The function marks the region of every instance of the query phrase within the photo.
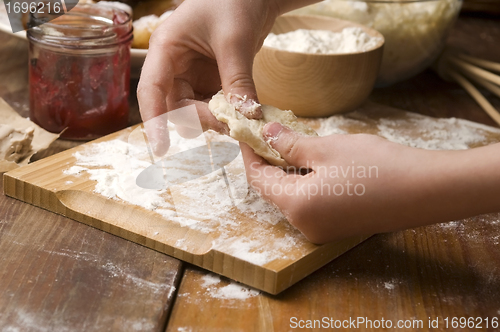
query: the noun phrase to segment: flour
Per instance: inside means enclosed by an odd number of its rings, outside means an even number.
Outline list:
[[[207,234],[211,239],[211,248],[255,265],[261,266],[277,260],[284,261],[293,261],[310,251],[310,244],[303,235],[291,226],[277,208],[264,200],[258,193],[248,187],[241,154],[224,167],[225,175],[219,170],[162,190],[147,190],[136,185],[136,176],[158,160],[151,160],[147,146],[129,137],[145,137],[140,128],[136,131],[114,140],[87,145],[73,155],[76,161],[63,172],[68,176],[65,180],[68,189],[78,186],[88,178],[94,181],[94,192],[110,199],[127,202],[157,214],[165,220],[165,224],[151,229],[150,236],[160,240],[168,235],[170,222],[193,232]],[[500,130],[460,119],[435,119],[412,113],[397,111],[373,112],[363,109],[343,115],[336,115],[326,119],[305,119],[301,120],[316,130],[320,136],[333,134],[372,133],[397,143],[419,148],[456,150],[469,148],[500,140]],[[209,131],[192,140],[183,139],[175,131],[175,127],[169,127],[172,145],[169,154],[206,145],[209,141],[236,142],[231,138]],[[176,239],[175,248],[192,252],[193,248],[188,238]],[[237,292],[232,286],[216,294],[222,297],[227,293]]]
[[[382,38],[378,37],[373,37],[369,35],[360,27],[347,27],[340,32],[336,32],[325,30],[312,30],[300,29],[282,34],[278,34],[270,33],[264,42],[264,46],[275,48],[291,52],[327,54],[336,54],[365,52],[373,49],[382,42]]]
[[[382,34],[385,40],[383,57],[377,83],[381,85],[388,85],[408,78],[420,72],[434,62],[435,58],[441,53],[447,33],[454,22],[461,7],[462,1],[452,0],[420,1],[352,1],[325,0],[310,6],[304,7],[295,11],[296,14],[317,15],[324,15],[359,23],[376,30]]]
[[[496,132],[500,133],[500,130],[473,122],[455,118],[446,118],[436,119],[427,117],[414,113],[407,113],[407,117],[403,119],[381,119],[378,125],[379,135],[397,143],[409,146],[431,150],[462,150],[477,146],[486,139],[491,132]]]
[[[174,185],[162,190],[147,190],[136,185],[136,177],[153,163],[146,146],[129,137],[144,137],[141,131],[138,135],[131,133],[127,140],[121,139],[92,144],[73,154],[76,160],[76,164],[63,171],[69,177],[87,177],[95,182],[94,192],[113,200],[124,201],[156,213],[169,221],[201,233],[209,234],[213,237],[212,248],[225,252],[250,263],[262,265],[277,259],[303,255],[308,249],[299,244],[308,242],[300,233],[287,223],[281,212],[273,205],[263,200],[257,192],[248,187],[241,153],[231,162],[225,166],[225,175],[219,170],[178,185]],[[180,152],[206,145],[208,141],[236,142],[232,139],[209,131],[197,138],[188,140],[184,139],[177,134],[173,126],[169,127],[172,146],[167,155],[174,155]],[[178,239],[175,244],[176,248],[188,251],[192,249],[186,239]],[[163,226],[151,231],[151,235],[160,239],[168,229]],[[286,231],[286,236],[275,235],[274,227],[281,222]],[[71,179],[72,184],[67,181],[67,186],[78,185],[78,181]],[[177,171],[176,169],[167,169],[166,172]],[[187,163],[178,167],[186,167]],[[271,243],[266,244],[271,237]]]
[[[500,134],[500,130],[470,121],[454,118],[432,118],[411,112],[399,113],[398,117],[384,117],[374,120],[377,116],[368,114],[360,110],[343,115],[336,115],[320,121],[310,120],[305,121],[311,126],[315,127],[314,123],[320,127],[316,130],[320,136],[335,134],[345,134],[352,133],[354,127],[357,132],[364,132],[378,135],[398,144],[430,150],[462,150],[478,146],[494,133]]]
[[[142,170],[151,164],[147,160],[148,156],[147,151],[143,151],[138,147],[120,140],[112,140],[114,141],[103,142],[99,144],[93,144],[85,151],[81,152],[77,152],[73,155],[78,161],[78,165],[70,168],[63,173],[70,175],[79,174],[83,172],[90,174],[90,179],[96,181],[95,192],[109,198],[119,199],[145,208],[149,210],[154,210],[160,207],[165,208],[173,207],[160,197],[164,191],[157,192],[144,190],[135,184],[136,178]]]
[[[389,290],[393,290],[395,288],[395,284],[391,282],[384,282],[384,287]]]
[[[245,300],[252,297],[259,295],[260,293],[259,291],[252,289],[232,281],[227,285],[221,287],[220,285],[221,281],[220,277],[212,273],[208,273],[202,277],[202,282],[201,286],[203,287],[210,297],[219,299],[230,300]]]

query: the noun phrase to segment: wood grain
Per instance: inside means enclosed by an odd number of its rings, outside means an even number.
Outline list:
[[[439,328],[431,329],[426,325],[422,329],[410,328],[403,331],[418,331],[469,330],[456,328],[444,328],[444,318],[465,317],[500,318],[500,250],[500,215],[495,214],[449,223],[374,236],[287,290],[278,296],[261,295],[243,300],[226,300],[215,297],[203,285],[204,271],[187,268],[166,331],[222,331],[294,331],[290,326],[290,317],[296,317],[303,320],[328,318],[341,319],[364,317],[371,319],[421,319],[427,325],[429,319],[439,318]],[[497,126],[459,85],[442,81],[434,72],[429,70],[412,79],[390,87],[375,89],[369,97],[372,101],[434,117],[458,117],[493,126]],[[497,20],[464,16],[459,19],[448,40],[450,45],[475,56],[495,61],[500,60],[500,27]],[[500,99],[486,92],[487,99],[500,110]],[[490,326],[488,330],[483,323],[483,330],[498,331]],[[216,287],[223,287],[227,284],[226,280]],[[308,327],[305,331],[320,331]],[[378,332],[383,329],[370,329]]]
[[[286,15],[277,19],[271,32],[278,34],[285,33],[299,29],[307,29],[326,30],[338,32],[347,27],[359,27],[372,37],[379,37],[380,41],[375,48],[368,51],[348,54],[311,54],[291,52],[264,46],[255,57],[253,72],[256,87],[260,102],[284,109],[291,109],[297,116],[308,117],[324,117],[343,112],[351,111],[364,102],[372,90],[380,67],[383,51],[383,36],[378,32],[359,24],[329,17]]]
[[[228,229],[230,235],[222,237],[222,225],[209,233],[187,227],[147,209],[122,201],[107,198],[94,192],[95,184],[88,176],[69,176],[63,172],[76,164],[74,152],[80,152],[90,144],[118,139],[127,141],[130,134],[134,131],[133,127],[92,142],[43,159],[29,165],[4,174],[4,193],[9,196],[62,215],[172,256],[273,294],[277,294],[364,240],[368,235],[355,237],[320,246],[313,245],[283,219],[275,225],[258,220],[249,213],[235,208],[228,212],[230,220],[238,225]],[[253,241],[264,234],[271,236],[275,241],[289,237],[293,242],[293,246],[288,249],[283,248],[275,249],[272,241],[265,241],[256,249],[249,249],[252,254],[256,256],[255,250],[279,255],[270,261],[253,261],[235,253],[234,247]],[[168,193],[162,198],[175,205]],[[199,202],[189,201],[189,208],[193,209]],[[216,241],[223,238],[224,244],[217,246],[213,245]]]
[[[4,196],[2,178],[0,181],[0,331],[163,331],[182,273],[182,265],[179,261],[149,249],[71,220]],[[27,42],[0,32],[0,96],[23,116],[28,116],[29,110],[27,75]],[[39,159],[81,144],[77,142],[58,140],[49,149],[35,155],[33,159]],[[131,95],[131,123],[138,123],[137,100]],[[132,81],[132,87],[138,83]]]
[[[440,317],[440,330],[444,330],[442,318],[462,315],[466,317],[498,317],[500,290],[499,215],[490,215],[452,224],[434,226],[375,236],[292,287],[278,296],[261,295],[242,301],[214,299],[202,286],[204,272],[198,269],[187,269],[168,326],[168,331],[289,331],[290,316],[302,319],[320,319],[324,313],[336,318],[363,316],[375,319],[381,318],[422,319]],[[112,283],[115,278],[101,267],[111,260],[114,265],[141,271],[143,262],[148,269],[166,267],[150,256],[169,258],[158,253],[70,220],[0,195],[0,262],[0,331],[12,325],[22,331],[131,330],[130,326],[120,325],[124,318],[133,315],[132,307],[157,308],[159,304],[151,294],[149,303],[137,297],[138,289]],[[371,96],[372,100],[395,107],[437,117],[459,117],[494,126],[493,122],[460,86],[441,80],[434,72],[428,71],[410,80],[385,89],[376,89]],[[458,21],[447,42],[475,56],[496,61],[500,58],[500,28],[497,19],[463,16]],[[27,110],[27,94],[13,93],[7,88],[4,73],[0,71],[0,94],[18,111]],[[59,254],[48,255],[43,249],[62,253],[86,251],[105,256],[99,263]],[[64,289],[60,284],[61,279],[46,276],[53,271],[55,258],[62,263],[56,271],[64,280]],[[15,315],[29,307],[34,320],[17,320]],[[500,109],[500,99],[485,94],[493,105]],[[143,325],[144,330],[154,330],[162,324],[157,323]],[[0,32],[1,57],[6,38]],[[11,55],[24,56],[18,51],[2,58],[12,59]],[[0,67],[9,68],[9,64],[1,60]],[[125,256],[130,252],[136,252],[130,260]],[[26,245],[20,246],[12,242],[21,240]],[[216,287],[228,285],[227,279]],[[59,233],[65,235],[62,240],[57,237]]]
[[[0,331],[162,331],[181,276],[181,262],[154,251],[63,217],[7,197],[0,195],[0,275]],[[0,188],[4,187],[0,179]]]
[[[277,296],[262,294],[244,299],[225,299],[218,296],[216,290],[227,286],[227,280],[209,288],[203,286],[205,272],[190,268],[186,269],[168,326],[167,331],[281,331],[291,331],[293,326],[292,316],[302,320],[322,320],[324,316],[329,320],[347,320],[362,317],[375,321],[383,318],[397,324],[397,320],[422,321],[423,326],[404,329],[391,329],[409,331],[429,331],[429,319],[439,319],[439,330],[454,330],[450,327],[444,329],[444,317],[465,317],[500,318],[498,299],[500,295],[500,253],[498,249],[500,238],[500,214],[494,214],[457,222],[374,236],[308,277]],[[381,331],[368,325],[360,325],[360,331]],[[498,330],[491,327],[487,330],[483,321],[484,330],[493,331]],[[320,331],[319,327],[307,330]]]

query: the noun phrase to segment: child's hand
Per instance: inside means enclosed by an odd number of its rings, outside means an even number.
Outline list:
[[[226,125],[216,120],[208,109],[206,101],[222,88],[226,94],[247,96],[249,105],[257,99],[252,73],[253,59],[271,28],[278,13],[278,8],[273,7],[268,0],[213,0],[209,1],[185,0],[166,21],[155,30],[151,38],[148,53],[142,71],[137,93],[142,119],[147,121],[169,111],[189,105],[195,105],[202,123],[203,129],[213,129],[220,132],[227,132]],[[240,112],[250,118],[261,118],[261,108],[250,114],[246,104],[240,108]],[[158,146],[159,151],[168,149],[168,141],[166,147]]]
[[[227,133],[228,129],[226,125],[216,120],[209,110],[206,101],[222,88],[225,94],[234,96],[231,101],[237,103],[239,111],[249,118],[262,118],[261,107],[253,107],[258,100],[252,76],[253,61],[265,38],[271,29],[277,16],[286,12],[319,0],[185,0],[166,21],[155,30],[150,40],[148,53],[143,67],[137,93],[141,115],[144,122],[153,119],[159,120],[146,122],[146,131],[156,153],[162,156],[169,148],[168,132],[165,125],[164,117],[158,118],[161,114],[189,105],[196,107],[203,129],[212,129],[222,133]],[[246,102],[241,105],[241,100],[236,96],[247,97]]]
[[[241,146],[246,168],[248,182],[268,200],[276,204],[291,223],[313,242],[322,243],[355,235],[379,233],[457,219],[495,210],[499,205],[494,193],[500,191],[494,183],[499,177],[486,174],[495,172],[495,167],[484,166],[484,174],[470,182],[470,170],[480,167],[474,161],[492,154],[484,149],[499,149],[499,145],[465,151],[429,151],[403,146],[372,135],[335,135],[324,137],[308,137],[302,136],[276,123],[266,125],[264,132],[272,145],[288,163],[299,168],[313,170],[306,175],[288,174],[281,169],[270,165],[257,155],[245,143]],[[490,198],[486,199],[471,194],[479,190]],[[472,153],[478,156],[471,159]]]

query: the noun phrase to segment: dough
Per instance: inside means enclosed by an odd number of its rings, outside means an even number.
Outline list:
[[[227,101],[222,91],[213,96],[209,103],[209,109],[218,120],[229,125],[230,132],[230,136],[238,141],[246,143],[259,155],[265,159],[271,164],[284,167],[289,166],[287,162],[282,158],[278,151],[272,148],[262,135],[263,128],[267,122],[278,122],[291,129],[297,132],[312,136],[318,136],[317,133],[306,125],[298,122],[296,116],[289,110],[281,110],[272,106],[266,105],[262,105],[263,118],[258,120],[248,119],[236,110],[234,106]]]
[[[31,144],[34,136],[34,128],[30,127],[23,131],[15,130],[12,126],[5,124],[0,124],[0,160],[4,160],[19,163],[27,157],[33,154],[32,148]]]

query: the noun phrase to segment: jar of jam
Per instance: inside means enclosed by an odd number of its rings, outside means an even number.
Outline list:
[[[50,132],[58,133],[64,130],[62,138],[81,140],[93,139],[124,128],[128,125],[128,100],[130,85],[130,48],[132,37],[132,21],[130,15],[124,11],[112,7],[85,4],[77,6],[67,13],[48,22],[39,25],[35,24],[27,32],[29,49],[30,119]],[[35,22],[37,18],[31,17]]]

